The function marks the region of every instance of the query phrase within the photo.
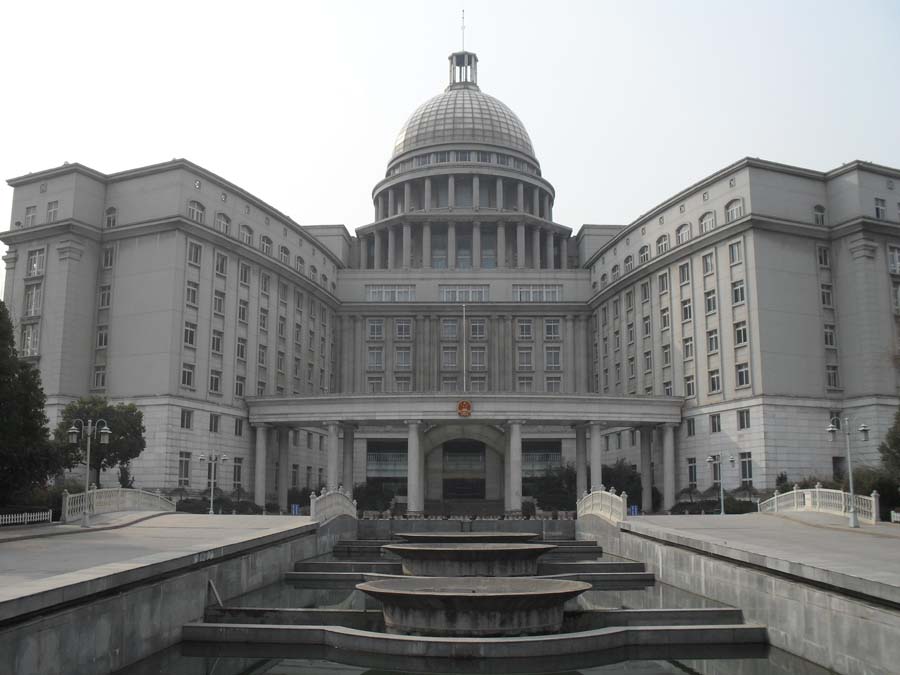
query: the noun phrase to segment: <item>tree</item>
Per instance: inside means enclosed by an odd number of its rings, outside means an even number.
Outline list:
[[[50,476],[57,474],[73,464],[72,452],[54,446],[50,441],[47,427],[48,421],[44,411],[45,398],[41,385],[39,371],[30,363],[19,360],[14,344],[14,329],[5,304],[0,301],[0,421],[0,503],[9,503],[17,493],[25,492],[44,484]]]
[[[110,432],[108,445],[102,445],[96,435],[92,440],[91,447],[90,469],[97,472],[96,485],[100,487],[100,472],[117,467],[126,467],[130,461],[139,456],[145,447],[143,419],[142,412],[133,404],[120,403],[112,406],[106,398],[98,396],[80,398],[65,407],[55,433],[57,445],[68,444],[68,430],[76,419],[97,421],[102,418],[108,425]],[[83,454],[86,450],[86,442],[82,435],[77,447],[77,455],[80,462],[85,462]],[[126,468],[127,474],[126,480],[130,479],[130,469]]]
[[[900,409],[897,410],[892,427],[888,431],[883,442],[879,445],[879,451],[881,455],[883,465],[891,476],[900,482]]]

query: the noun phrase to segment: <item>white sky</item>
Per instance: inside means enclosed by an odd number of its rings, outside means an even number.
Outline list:
[[[351,230],[372,220],[371,189],[384,174],[397,132],[415,107],[446,87],[448,53],[460,49],[460,8],[466,8],[466,47],[479,55],[479,85],[514,109],[528,129],[545,176],[557,189],[554,219],[577,230],[583,222],[626,223],[705,175],[748,155],[824,171],[856,158],[900,167],[900,3],[895,0],[736,2],[467,1],[187,2],[41,1],[0,3],[0,55],[4,68],[0,89],[0,179],[77,161],[107,174],[183,156],[243,187],[304,224],[343,223]],[[12,189],[0,184],[0,213],[8,229]]]

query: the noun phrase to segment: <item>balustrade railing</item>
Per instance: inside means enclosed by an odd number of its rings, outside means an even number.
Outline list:
[[[46,511],[18,513],[0,514],[0,526],[13,525],[21,525],[48,522],[52,522],[52,510]]]
[[[328,491],[325,487],[319,495],[312,494],[310,501],[310,519],[323,523],[336,517],[344,515],[357,519],[357,503],[352,497],[352,493],[340,489]]]
[[[800,489],[796,484],[791,492],[781,493],[776,490],[772,498],[759,503],[759,512],[772,513],[794,511],[821,512],[845,516],[849,511],[850,505],[850,494],[839,490],[821,488],[821,484],[817,484],[814,488]],[[859,520],[873,524],[879,521],[879,494],[874,490],[870,496],[855,495],[853,504]]]
[[[626,518],[628,512],[627,493],[623,492],[617,495],[615,488],[605,489],[602,485],[600,490],[585,493],[577,502],[577,517],[580,518],[587,515],[594,515],[599,516],[613,523],[618,523]]]
[[[70,522],[81,518],[85,510],[86,503],[89,514],[98,514],[132,510],[155,510],[172,512],[176,510],[175,502],[164,497],[160,494],[132,488],[105,488],[103,489],[92,489],[85,493],[70,494],[64,490],[61,514],[61,522]]]

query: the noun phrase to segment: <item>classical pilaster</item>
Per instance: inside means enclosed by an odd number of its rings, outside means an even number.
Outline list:
[[[506,259],[506,232],[505,223],[502,222],[498,222],[496,228],[496,233],[497,251],[496,256],[498,268],[504,268],[507,266]]]
[[[420,441],[420,420],[405,420],[408,427],[407,452],[407,515],[421,515],[424,511],[424,485],[422,481],[422,464],[423,460]]]
[[[539,188],[535,187],[532,192],[533,200],[533,207],[532,205],[533,214],[536,218],[540,216],[540,192]]]
[[[266,503],[266,481],[267,459],[267,437],[268,427],[265,425],[257,425],[255,429],[256,433],[254,477],[254,502],[259,506],[264,507]]]
[[[343,485],[344,489],[351,491],[355,485],[353,470],[354,466],[354,450],[355,432],[356,426],[345,422],[342,426],[343,432],[342,446],[343,452],[341,477],[340,481]]]
[[[587,451],[586,442],[587,430],[584,425],[578,425],[575,427],[576,465],[576,498],[580,498],[587,490]]]
[[[354,376],[355,378],[355,384],[354,391],[357,393],[363,393],[367,390],[365,386],[366,380],[366,337],[365,332],[366,328],[364,318],[360,315],[356,315],[354,320],[355,328],[355,339],[354,348],[356,352]]]
[[[552,210],[550,197],[550,193],[544,193],[544,205],[545,219],[552,222]]]
[[[447,228],[448,226],[448,269],[456,269],[456,226],[454,222],[449,222]]]
[[[517,210],[520,212],[524,212],[524,185],[520,180],[517,184]]]
[[[427,211],[432,208],[432,179],[428,177],[424,179],[424,209]]]
[[[566,315],[564,329],[565,332],[563,338],[565,346],[562,356],[563,368],[565,374],[563,391],[569,393],[573,393],[577,391],[576,376],[576,363],[584,367],[584,362],[578,359],[576,351],[575,319],[573,315]]]
[[[516,268],[521,269],[525,268],[525,222],[520,222],[516,224],[516,232],[517,236],[516,241]]]
[[[517,514],[521,512],[522,504],[522,450],[521,427],[524,422],[520,420],[511,420],[508,422],[509,434],[508,472],[509,482],[508,501],[506,505],[506,512],[512,514]]]
[[[412,249],[411,226],[411,222],[404,222],[402,226],[402,265],[403,269],[407,269],[411,268]]]
[[[383,195],[379,194],[376,198],[375,212],[375,216],[374,220],[377,221],[383,219]]]
[[[278,462],[279,466],[277,490],[277,500],[280,511],[287,512],[288,508],[288,490],[290,474],[289,437],[289,429],[285,427],[276,427],[275,432],[278,448]]]
[[[674,430],[675,425],[671,424],[664,424],[662,430],[663,440],[662,444],[663,448],[663,509],[669,511],[675,504],[675,463]]]
[[[479,269],[481,266],[482,253],[481,248],[481,223],[476,221],[477,222],[473,222],[472,239],[472,264],[474,269]]]
[[[496,177],[496,205],[498,210],[502,210],[504,206],[503,189],[503,179],[500,177]]]
[[[568,268],[568,237],[564,234],[560,234],[559,241],[559,270],[565,270]]]
[[[340,453],[339,438],[339,423],[336,421],[325,421],[328,435],[327,442],[327,469],[326,484],[329,490],[333,490],[337,489],[339,482],[339,470],[341,457]]]
[[[408,180],[404,185],[403,212],[408,212],[412,211],[411,198],[411,184]]]
[[[386,269],[391,270],[395,269],[396,261],[396,234],[394,226],[388,226],[388,257]]]
[[[651,446],[653,429],[648,426],[642,426],[640,430],[640,468],[642,488],[641,505],[642,512],[646,514],[652,513],[652,491],[653,485],[651,464],[652,464]]]
[[[388,188],[388,217],[392,217],[395,213],[395,196],[393,188]]]
[[[422,266],[427,269],[431,268],[432,262],[431,255],[432,251],[431,244],[431,225],[428,221],[423,224],[422,237]]]
[[[591,477],[591,491],[601,490],[602,482],[602,432],[604,425],[598,422],[590,422],[590,455]]]
[[[477,212],[480,208],[480,177],[476,175],[472,177],[473,193],[473,209]]]
[[[532,239],[533,265],[534,269],[539,270],[541,269],[541,232],[539,227],[532,227]]]
[[[554,233],[548,229],[545,235],[545,249],[546,269],[550,270],[555,269],[554,260]]]
[[[378,270],[382,269],[382,242],[381,231],[380,229],[376,229],[373,234],[374,238],[374,262],[373,269]]]
[[[576,393],[586,393],[590,390],[588,384],[592,369],[592,354],[590,350],[589,339],[589,318],[582,315],[576,316],[576,363],[580,366],[576,370]]]
[[[450,210],[453,210],[455,207],[455,177],[451,174],[448,178],[448,205]]]

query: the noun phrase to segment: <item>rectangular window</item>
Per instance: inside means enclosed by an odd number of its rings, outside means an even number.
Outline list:
[[[528,393],[533,392],[533,376],[518,376],[517,381],[517,391],[521,393]]]
[[[627,374],[629,378],[634,378],[636,374],[635,361],[635,357],[628,357],[627,362]]]
[[[195,345],[196,336],[197,324],[190,322],[185,322],[183,335],[184,339],[184,345],[194,347]]]
[[[367,336],[369,340],[380,340],[384,339],[384,324],[383,319],[367,319]]]
[[[714,329],[707,332],[707,354],[713,354],[719,352],[719,347],[718,330]]]
[[[553,319],[544,319],[544,339],[548,341],[555,341],[561,339],[561,324],[560,319],[557,318]]]
[[[449,393],[450,392],[454,392],[458,390],[458,381],[456,376],[452,376],[444,375],[441,380],[441,391]]]
[[[821,284],[821,302],[824,307],[833,307],[832,285],[830,284]]]
[[[714,271],[714,253],[708,253],[702,256],[702,264],[703,274],[706,275],[712,274]]]
[[[685,360],[692,359],[694,355],[693,337],[685,337],[683,340],[683,359]]]
[[[612,300],[613,318],[617,320],[620,316],[620,303],[618,299]]]
[[[370,370],[383,370],[383,347],[368,347],[367,368]]]
[[[24,227],[30,227],[35,224],[36,216],[36,206],[28,206],[25,210],[25,216]]]
[[[697,488],[697,469],[696,458],[692,457],[687,458],[688,475],[688,483],[689,487],[693,488]]]
[[[199,282],[187,281],[186,288],[186,296],[185,300],[187,305],[193,307],[197,307],[199,303],[198,299],[199,291]]]
[[[287,320],[285,316],[279,314],[277,324],[277,333],[280,338],[286,338],[286,326]]]
[[[41,249],[32,250],[27,252],[26,273],[26,277],[39,276],[44,274],[45,266],[45,249],[41,248]]]
[[[47,205],[47,215],[46,222],[49,223],[55,222],[58,218],[58,201],[50,201]]]
[[[193,388],[194,384],[195,364],[182,363],[181,380],[181,386],[189,388]]]
[[[562,284],[533,284],[529,285],[513,284],[513,300],[519,302],[561,302],[563,299]]]
[[[669,308],[662,308],[660,311],[660,326],[661,330],[669,329],[670,325],[670,313]]]
[[[634,323],[628,323],[626,329],[627,338],[627,342],[629,345],[634,343],[635,339]]]
[[[191,456],[191,452],[179,451],[178,472],[178,485],[185,487],[190,485],[190,478]]]
[[[245,395],[246,378],[240,375],[235,377],[234,393],[234,397],[241,398]]]
[[[613,335],[613,346],[614,350],[620,349],[621,345],[620,331],[615,331]]]
[[[448,346],[446,345],[442,347],[442,353],[441,364],[443,369],[455,369],[458,364],[458,352],[456,346]]]
[[[669,276],[667,271],[659,274],[657,279],[658,281],[658,289],[659,293],[663,293],[668,291],[669,283]]]
[[[649,373],[652,369],[652,351],[644,351],[644,371]]]
[[[750,428],[750,409],[738,409],[737,412],[737,426],[739,430],[742,430]]]
[[[225,291],[214,291],[213,302],[213,310],[214,314],[220,315],[224,315],[225,297]]]
[[[227,275],[227,270],[228,258],[225,254],[217,252],[215,256],[215,273],[223,276]]]
[[[395,378],[395,391],[402,393],[409,393],[412,389],[411,384],[411,380],[410,376],[399,376]]]
[[[875,218],[879,220],[886,220],[886,200],[879,198],[875,198]],[[48,222],[52,222],[51,221],[48,214]],[[49,204],[48,209],[49,211]]]
[[[470,351],[470,365],[473,370],[484,370],[486,367],[486,347],[472,347]]]
[[[411,329],[412,323],[411,319],[395,319],[394,323],[396,339],[403,340],[407,340],[411,339]]]
[[[558,346],[545,346],[545,370],[561,370],[561,348]]]
[[[239,299],[238,316],[238,321],[245,324],[248,322],[249,312],[249,300]]]
[[[265,366],[267,361],[267,345],[258,345],[258,359],[257,361],[259,365]]]
[[[459,323],[457,319],[441,319],[441,339],[447,339],[454,340],[458,338],[458,329]]]
[[[199,266],[201,261],[202,247],[199,243],[193,242],[188,242],[187,257],[187,262],[190,264]]]
[[[22,338],[20,344],[19,355],[24,357],[31,356],[37,356],[39,353],[39,324],[36,323],[22,324],[21,333]],[[104,335],[104,342],[103,347],[106,347],[106,338]],[[98,330],[98,342],[100,338],[99,328]],[[102,325],[101,329],[107,328]]]
[[[642,302],[648,302],[650,298],[650,285],[649,280],[641,283],[640,289],[641,297]]]
[[[104,269],[110,269],[113,267],[114,255],[114,247],[104,247],[102,255],[102,265]]]
[[[533,323],[531,319],[518,319],[517,324],[518,329],[517,334],[519,340],[529,340],[533,339]]]
[[[742,363],[736,364],[736,386],[739,387],[750,386],[750,378],[749,363]]]
[[[721,421],[720,414],[716,413],[709,416],[710,428],[710,433],[716,433],[721,432]]]
[[[716,393],[721,391],[721,382],[720,371],[717,369],[713,369],[709,371],[709,393]]]
[[[260,290],[262,294],[268,294],[270,287],[270,279],[269,275],[260,273]]]
[[[664,366],[670,365],[671,361],[671,345],[667,344],[662,346],[662,360]]]
[[[104,388],[106,385],[106,367],[103,365],[99,365],[94,367],[93,376],[93,388]]]
[[[830,249],[820,245],[817,249],[817,258],[819,266],[825,268],[830,268]]]
[[[558,376],[546,376],[545,381],[545,391],[548,393],[559,393],[561,390],[561,378]]]
[[[642,317],[642,333],[643,337],[650,337],[652,329],[651,322],[651,318],[650,315]]]
[[[729,256],[730,264],[734,265],[742,262],[742,242],[736,241],[729,244]]]
[[[734,343],[736,347],[747,344],[748,340],[747,321],[739,321],[734,324]]]
[[[824,329],[824,343],[826,347],[836,347],[836,338],[835,325],[831,324],[825,324]]]
[[[663,394],[666,396],[672,396],[673,392],[672,381],[663,381]]]
[[[241,284],[246,285],[250,285],[250,279],[251,269],[249,264],[241,262],[239,268],[239,280]]]
[[[681,301],[681,318],[683,322],[688,321],[692,319],[692,301],[689,299]]]
[[[529,347],[519,347],[517,351],[517,367],[521,370],[530,370],[533,368],[532,349]]]
[[[741,484],[745,487],[752,487],[752,452],[742,452],[739,454],[741,475]]]
[[[99,309],[109,308],[111,303],[111,285],[101,285],[99,288]],[[27,304],[26,306],[26,312],[27,310]]]
[[[745,284],[743,280],[739,280],[732,283],[731,289],[732,295],[732,302],[734,306],[745,302]]]
[[[827,387],[832,388],[836,388],[840,387],[838,365],[826,365],[826,381]]]
[[[383,378],[379,377],[369,376],[367,379],[367,392],[371,394],[376,393],[382,393],[383,389]]]
[[[276,358],[276,368],[278,372],[285,372],[285,352],[278,350]]]
[[[633,294],[632,290],[625,293],[625,307],[627,311],[633,309],[634,303]]]
[[[186,409],[181,409],[180,414],[180,427],[183,429],[191,429],[193,422],[193,411]]]
[[[685,397],[690,398],[695,396],[695,381],[693,375],[686,375],[684,378],[684,392]]]
[[[469,328],[470,332],[470,338],[474,340],[481,340],[486,338],[486,319],[471,319]]]
[[[243,426],[244,420],[240,418],[235,418],[234,423],[234,435],[239,437],[243,435]],[[238,461],[239,457],[234,460]]]
[[[24,303],[23,311],[25,316],[37,316],[41,314],[42,283],[33,283],[25,286]],[[100,307],[108,306],[108,298],[105,306],[103,303],[103,289],[107,288],[107,297],[109,286],[101,287],[101,300]]]
[[[212,393],[221,393],[221,378],[222,374],[220,370],[210,370],[209,387],[209,391]]]
[[[218,433],[220,424],[220,415],[211,413],[209,416],[209,431],[213,433]]]
[[[411,348],[407,346],[395,348],[395,368],[402,369],[409,369],[411,366]]]
[[[233,468],[232,487],[234,491],[242,490],[242,478],[243,458],[238,457],[233,459]],[[242,422],[242,420],[236,420],[236,422]]]
[[[686,262],[679,266],[679,281],[681,285],[686,284],[690,282],[690,263]]]
[[[686,421],[686,434],[689,438],[695,436],[696,431],[695,418],[688,418]]]
[[[257,383],[257,396],[264,396],[266,388],[266,380],[259,380]]]
[[[717,308],[717,299],[715,290],[712,290],[705,292],[704,296],[705,304],[706,314],[711,314],[716,312]]]
[[[259,322],[258,320],[259,329],[265,331],[268,329],[268,310],[264,308],[260,308],[259,311]]]

